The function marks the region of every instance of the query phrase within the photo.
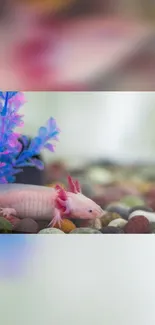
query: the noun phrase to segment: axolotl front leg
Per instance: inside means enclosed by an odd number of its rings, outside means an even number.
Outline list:
[[[12,216],[17,216],[17,213],[15,209],[11,208],[0,208],[0,213],[3,217],[8,218]]]
[[[18,220],[17,216],[16,218],[17,214],[17,213],[15,209],[11,208],[0,208],[0,215],[10,222],[14,224],[16,220]]]

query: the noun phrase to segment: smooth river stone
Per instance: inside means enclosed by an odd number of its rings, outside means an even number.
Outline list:
[[[127,224],[126,224],[124,228],[124,232],[128,234],[146,234],[150,233],[150,224],[147,218],[141,215],[140,215],[138,216],[137,216],[129,220]]]
[[[148,219],[149,222],[155,222],[155,213],[153,212],[149,212],[141,210],[136,210],[138,211],[135,211],[129,215],[129,220],[135,217],[139,216],[143,216]]]
[[[112,220],[108,225],[109,226],[115,227],[124,228],[128,221],[125,220],[121,218],[117,218],[119,219]]]
[[[102,228],[101,219],[102,218],[96,218],[91,220],[89,219],[90,220],[80,219],[72,219],[73,222],[76,226],[76,228],[91,228],[100,229]],[[71,231],[74,229],[69,230]]]
[[[95,219],[94,219],[92,228],[94,228],[100,230],[102,227],[101,218],[97,218]]]
[[[61,221],[61,225],[59,226],[60,225],[56,223],[54,227],[55,228],[59,229],[65,233],[69,233],[73,230],[77,228],[76,227],[74,223],[70,220],[66,219],[64,219]]]
[[[78,219],[72,219],[72,222],[75,224],[76,228],[87,227],[87,228],[92,227],[93,227],[93,221],[92,220]],[[71,232],[73,230],[72,228]]]
[[[101,220],[101,222],[102,228],[106,226],[108,226],[111,221],[116,219],[120,219],[120,215],[116,213],[111,212],[107,212],[106,214],[102,216],[100,220]]]
[[[151,222],[153,223],[150,223],[150,231],[151,233],[155,233],[155,222]]]
[[[129,215],[129,210],[128,206],[122,203],[122,205],[119,201],[119,203],[115,203],[111,204],[106,207],[106,211],[119,214],[121,217],[127,220]]]
[[[26,219],[23,219],[14,226],[13,231],[19,233],[31,233],[29,234],[37,233],[39,229],[39,227],[36,221],[32,219],[28,218],[24,218]]]
[[[3,233],[12,232],[13,226],[8,220],[3,217],[0,217],[0,233]]]
[[[59,229],[55,228],[44,228],[46,229],[42,229],[39,233],[40,234],[66,234],[64,232]]]
[[[36,221],[37,223],[39,228],[38,231],[39,231],[48,227],[49,223],[49,221],[45,220],[38,220]]]
[[[144,211],[147,212],[153,212],[153,209],[149,207],[145,206],[136,206],[134,207],[129,209],[129,215],[134,212],[138,210]]]
[[[104,234],[124,234],[124,233],[123,229],[122,229],[118,227],[108,226],[103,228],[102,227],[101,232]]]
[[[101,234],[101,232],[99,230],[91,228],[81,227],[82,228],[77,228],[71,231],[70,234]]]
[[[96,218],[91,220],[86,220],[88,221],[84,223],[79,226],[81,228],[91,228],[100,230],[102,227],[101,218]]]
[[[121,202],[125,204],[131,208],[135,206],[143,206],[145,205],[145,201],[139,197],[137,196],[126,196],[122,198],[121,201]]]

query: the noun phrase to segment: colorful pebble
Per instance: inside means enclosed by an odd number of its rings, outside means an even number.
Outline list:
[[[43,230],[39,231],[39,234],[66,234],[64,232],[59,229],[55,228],[44,228],[46,229],[41,229]]]
[[[109,224],[112,220],[119,219],[120,219],[120,215],[116,213],[108,212],[102,217],[101,218],[101,222],[102,228],[108,225],[109,225]]]
[[[102,223],[100,218],[96,218],[93,222],[93,223],[92,227],[99,230],[102,228]]]
[[[65,233],[69,233],[73,230],[77,228],[76,227],[75,224],[71,221],[67,219],[63,219],[61,223],[61,226],[60,226],[57,224],[53,227],[61,230]]]
[[[99,230],[92,228],[80,227],[82,228],[77,228],[71,231],[70,234],[101,234],[101,232]]]
[[[9,222],[6,218],[2,217],[0,217],[0,232],[3,233],[8,233],[12,232],[13,226],[11,223],[12,222]]]
[[[124,228],[124,232],[130,234],[143,234],[150,233],[150,224],[147,218],[143,216],[139,215],[140,216],[136,216],[128,221],[128,223],[126,224]]]
[[[79,219],[72,219],[72,222],[75,224],[76,228],[83,227],[89,227],[87,228],[92,227],[93,227],[93,222],[95,221],[91,220]]]
[[[121,199],[121,202],[125,204],[131,208],[137,206],[145,206],[145,203],[143,199],[137,196],[125,196],[125,197]]]
[[[107,234],[123,234],[124,233],[123,229],[122,229],[118,227],[108,226],[106,227],[105,227],[100,230],[102,232],[100,233]]]
[[[19,222],[14,226],[13,231],[13,232],[20,233],[28,233],[32,234],[33,233],[37,233],[39,229],[39,227],[36,221],[32,219],[28,218],[24,218],[26,219],[19,220],[21,221]]]
[[[17,225],[17,224],[22,220],[14,216],[6,216],[5,219],[11,223],[13,227]]]
[[[113,204],[108,205],[106,209],[106,211],[119,214],[121,217],[127,220],[129,215],[129,209],[127,205],[123,204],[121,204],[120,202],[113,205]]]
[[[150,223],[150,231],[151,233],[155,233],[155,222],[151,222],[153,223]]]
[[[115,227],[124,228],[125,226],[128,222],[125,220],[121,218],[117,218],[119,219],[112,220],[108,225],[109,226]]]
[[[153,209],[149,207],[143,206],[136,206],[129,209],[129,215],[134,212],[138,210],[144,211],[147,212],[153,212]]]
[[[129,220],[138,216],[143,216],[148,219],[149,222],[155,222],[155,213],[153,212],[149,212],[141,210],[137,210],[133,212],[129,215]]]
[[[102,227],[101,223],[101,219],[97,218],[96,219],[88,220],[83,220],[83,223],[81,219],[81,222],[79,222],[77,228],[81,227],[84,228],[90,228],[101,229]]]

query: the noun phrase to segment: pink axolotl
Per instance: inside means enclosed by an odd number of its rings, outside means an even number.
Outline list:
[[[63,217],[86,219],[90,220],[100,218],[104,213],[100,206],[82,194],[79,182],[73,180],[69,175],[68,179],[69,187],[69,191],[64,190],[61,186],[58,185],[54,188],[50,188],[42,186],[29,185],[23,184],[0,184],[0,211],[3,216],[7,218],[11,217],[13,215],[19,218],[32,218],[36,220],[46,220],[51,222],[48,224],[53,226],[57,223],[60,224]]]

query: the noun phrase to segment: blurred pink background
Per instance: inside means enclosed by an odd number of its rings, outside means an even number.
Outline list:
[[[2,37],[0,56],[0,87],[4,89],[35,90],[144,90],[153,90],[155,83],[155,74],[153,73],[155,66],[154,51],[155,53],[155,28],[149,15],[145,9],[146,18],[142,11],[136,11],[136,5],[131,2],[127,10],[125,6],[118,1],[119,6],[113,6],[112,2],[107,5],[98,0],[94,6],[86,0],[82,4],[78,1],[73,1],[68,1],[65,6],[64,1],[57,6],[53,1],[47,1],[48,5],[43,7],[39,5],[39,1],[33,1],[33,6],[26,1],[24,6],[14,3],[14,6],[5,8],[4,13],[1,18],[0,32]]]

